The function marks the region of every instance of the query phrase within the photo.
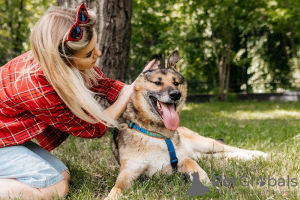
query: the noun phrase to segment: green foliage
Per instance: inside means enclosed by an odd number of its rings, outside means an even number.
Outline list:
[[[144,0],[146,1],[137,0],[139,1],[134,0],[133,3],[131,47],[130,52],[130,68],[129,79],[134,80],[141,71],[145,65],[147,60],[154,54],[159,54],[163,60],[177,47],[176,35],[181,32],[177,29],[181,26],[177,22],[179,17],[175,16],[171,16],[173,13],[173,6],[176,2],[176,0],[166,1],[167,0],[160,1]]]
[[[276,91],[277,87],[288,88],[292,88],[292,82],[290,81],[292,77],[293,68],[298,68],[300,67],[297,53],[299,49],[300,40],[299,33],[300,28],[298,20],[295,20],[300,18],[300,2],[298,1],[286,0],[288,1],[269,1],[266,10],[267,8],[266,16],[268,24],[267,25],[268,30],[263,33],[266,39],[263,43],[262,54],[263,59],[266,61],[267,71],[265,71],[269,73],[263,73],[263,78],[266,78],[271,75],[272,78],[267,86],[271,91]]]
[[[247,91],[277,91],[281,88],[288,90],[297,87],[292,80],[300,67],[300,62],[298,54],[300,43],[300,31],[299,14],[300,4],[298,0],[288,0],[284,1],[274,0],[212,0],[208,1],[180,0],[165,1],[161,0],[145,1],[133,0],[132,34],[130,58],[131,75],[137,76],[150,56],[155,53],[161,54],[164,60],[172,49],[178,48],[182,58],[179,64],[180,70],[185,76],[189,85],[189,93],[207,93],[220,94],[223,89],[225,93]],[[229,76],[228,88],[226,88],[226,80]]]
[[[279,91],[299,88],[296,82],[300,72],[300,60],[299,56],[300,44],[300,0],[247,0],[214,0],[206,1],[184,0],[133,0],[132,27],[130,57],[130,65],[127,80],[131,83],[139,74],[152,54],[159,54],[164,62],[171,51],[179,48],[181,59],[178,64],[180,70],[185,76],[189,86],[189,93],[206,93],[226,96],[227,93],[270,91]],[[53,0],[45,0],[41,1],[35,0],[5,0],[0,2],[0,67],[11,59],[30,49],[29,40],[30,30],[49,6],[57,2]]]
[[[4,65],[7,62],[13,58],[29,50],[30,50],[30,46],[29,41],[30,30],[51,4],[57,3],[55,0],[45,0],[41,1],[35,0],[6,0],[4,1],[0,1],[0,27],[1,25],[0,34],[0,66]]]
[[[237,101],[237,97],[236,93],[229,93],[226,100],[228,102],[236,102]]]

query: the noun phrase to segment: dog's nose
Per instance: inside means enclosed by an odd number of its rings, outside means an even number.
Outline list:
[[[169,97],[173,100],[175,101],[180,99],[181,97],[181,92],[178,90],[173,90],[169,93]]]

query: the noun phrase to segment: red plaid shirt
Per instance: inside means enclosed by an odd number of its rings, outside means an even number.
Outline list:
[[[23,59],[28,56],[30,52],[28,52],[16,58],[15,58],[0,68],[0,148],[23,143],[32,139],[36,138],[40,145],[49,151],[55,148],[63,142],[70,134],[75,136],[87,138],[100,138],[105,134],[107,127],[101,123],[91,124],[82,120],[73,114],[65,104],[59,97],[54,89],[49,83],[41,70],[37,73],[31,75],[32,83],[28,77],[23,77],[19,80],[16,80],[20,71],[26,63]],[[97,81],[92,90],[99,93],[99,96],[106,99],[109,103],[113,103],[117,98],[125,83],[114,80],[105,77],[99,68],[95,66],[95,69],[103,78]],[[34,60],[30,60],[27,64],[29,64]]]

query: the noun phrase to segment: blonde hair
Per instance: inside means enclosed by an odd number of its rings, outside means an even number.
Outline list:
[[[88,88],[92,88],[92,83],[96,83],[96,79],[101,78],[94,69],[79,70],[75,67],[72,64],[73,55],[80,51],[88,45],[92,38],[94,33],[94,27],[96,19],[94,11],[88,10],[90,18],[88,23],[79,25],[83,31],[83,36],[81,40],[64,42],[68,35],[70,29],[76,20],[77,9],[69,9],[61,7],[52,7],[39,20],[34,27],[31,33],[30,39],[32,52],[32,56],[37,63],[31,65],[26,69],[27,73],[33,73],[37,70],[36,66],[40,65],[46,78],[53,87],[59,96],[71,111],[74,114],[81,119],[90,123],[96,123],[101,122],[109,126],[113,126],[117,127],[118,123],[104,114],[102,106],[99,103],[95,98],[95,94]]]

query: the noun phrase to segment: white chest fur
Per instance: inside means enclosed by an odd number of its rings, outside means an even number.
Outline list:
[[[170,161],[170,157],[167,145],[164,139],[160,139],[148,136],[141,133],[135,133],[131,130],[122,134],[124,145],[119,146],[120,159],[121,165],[124,164],[132,170],[138,170],[141,174],[145,174],[151,177],[156,173],[172,173],[172,167]],[[178,137],[172,140],[178,160],[178,167],[188,156],[187,151],[180,143],[175,140],[180,138]]]

